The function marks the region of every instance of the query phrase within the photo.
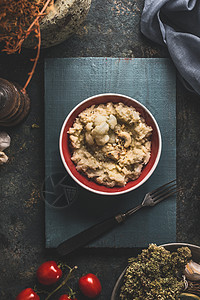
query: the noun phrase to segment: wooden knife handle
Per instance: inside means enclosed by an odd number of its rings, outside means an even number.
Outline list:
[[[67,255],[80,247],[84,246],[104,233],[110,230],[125,220],[125,215],[117,215],[117,216],[110,218],[91,227],[83,231],[63,242],[57,247],[57,253],[61,256]]]

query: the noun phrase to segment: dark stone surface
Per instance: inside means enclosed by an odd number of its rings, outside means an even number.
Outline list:
[[[0,268],[1,272],[0,289],[0,300],[12,300],[23,288],[32,287],[36,284],[35,272],[40,263],[48,259],[57,259],[53,251],[47,252],[44,247],[44,204],[40,197],[40,189],[44,176],[44,132],[43,63],[44,57],[69,57],[90,56],[135,57],[168,57],[167,50],[151,42],[140,34],[139,26],[140,18],[144,0],[132,1],[124,0],[120,1],[114,0],[93,0],[91,8],[88,16],[78,33],[63,43],[50,49],[43,50],[33,78],[27,90],[31,100],[31,111],[26,121],[16,127],[6,129],[12,140],[10,148],[5,151],[9,158],[9,163],[0,167]],[[199,196],[200,192],[199,178],[200,170],[199,150],[200,146],[200,134],[199,130],[200,118],[200,97],[187,91],[178,80],[177,83],[177,174],[179,185],[184,188],[178,196],[177,205],[177,241],[200,245],[200,220],[199,216],[200,206]],[[71,281],[71,286],[77,289],[77,279],[83,274],[89,272],[97,274],[102,282],[103,290],[99,300],[109,300],[115,281],[126,265],[128,257],[134,254],[133,249],[109,250],[100,251],[96,249],[90,250],[84,249],[70,255],[63,261],[71,266],[75,265],[79,267]],[[24,49],[20,55],[12,55],[0,54],[0,77],[11,80],[23,85],[31,68],[31,63],[29,59],[35,55],[34,51]],[[37,124],[40,128],[32,128],[32,124]],[[50,299],[59,299],[56,296]],[[80,300],[85,298],[78,296]]]

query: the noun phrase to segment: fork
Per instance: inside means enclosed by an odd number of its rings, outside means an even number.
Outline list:
[[[113,229],[117,225],[125,221],[128,217],[132,215],[139,210],[144,207],[152,207],[159,203],[165,199],[180,191],[176,186],[176,179],[175,179],[146,194],[142,202],[137,206],[121,214],[117,214],[117,215],[101,222],[83,231],[63,242],[58,246],[56,250],[58,254],[62,256],[66,255],[79,248],[87,244],[109,230]]]

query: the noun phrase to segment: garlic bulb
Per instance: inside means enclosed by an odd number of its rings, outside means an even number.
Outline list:
[[[184,272],[185,275],[187,279],[191,280],[192,281],[200,281],[200,265],[191,260],[186,266]]]
[[[11,141],[10,137],[6,132],[0,131],[0,151],[2,151],[10,146],[10,139]]]

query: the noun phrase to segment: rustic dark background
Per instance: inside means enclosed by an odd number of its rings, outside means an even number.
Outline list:
[[[151,42],[140,33],[140,18],[143,6],[143,0],[132,1],[124,0],[93,0],[89,14],[79,30],[74,36],[57,46],[42,50],[35,74],[27,90],[31,100],[31,111],[26,121],[17,127],[6,129],[12,140],[10,148],[5,151],[9,157],[9,163],[0,167],[0,300],[12,300],[22,289],[36,285],[35,271],[40,264],[48,259],[57,259],[53,251],[46,251],[44,245],[44,204],[40,197],[40,189],[44,176],[44,80],[44,57],[73,57],[88,56],[123,57],[169,57],[166,49]],[[200,141],[200,97],[186,90],[177,79],[177,177],[179,186],[185,189],[178,195],[177,204],[177,241],[200,245],[200,220],[199,216],[200,204],[199,196],[200,192],[200,161],[199,157]],[[103,289],[99,300],[109,300],[116,280],[126,265],[128,258],[138,250],[125,249],[111,250],[85,249],[77,251],[66,258],[64,262],[71,266],[77,265],[78,269],[71,282],[71,286],[77,289],[77,279],[84,273],[91,272],[98,275],[102,283]],[[34,50],[24,49],[20,55],[8,55],[1,53],[0,58],[0,77],[16,82],[23,85],[31,68],[30,58],[35,56]],[[32,128],[32,124],[37,124],[40,128]],[[85,299],[80,294],[77,299]]]

